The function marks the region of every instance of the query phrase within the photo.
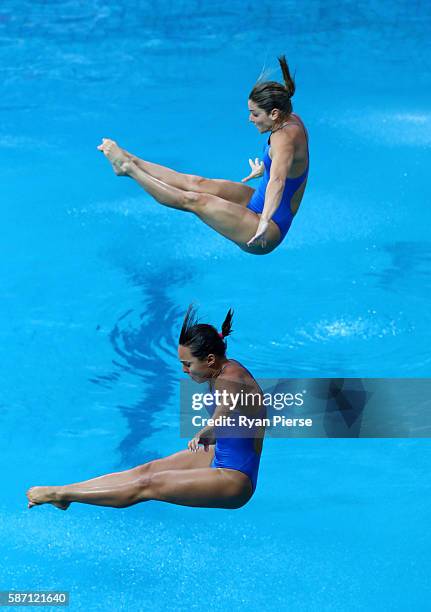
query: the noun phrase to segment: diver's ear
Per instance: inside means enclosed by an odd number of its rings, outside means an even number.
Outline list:
[[[272,109],[271,114],[270,112],[270,117],[273,121],[279,119],[280,117],[280,110],[278,109]]]
[[[214,366],[215,364],[216,359],[214,354],[209,354],[207,357],[207,365],[210,367]]]

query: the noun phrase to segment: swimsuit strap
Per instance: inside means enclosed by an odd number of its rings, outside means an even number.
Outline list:
[[[227,360],[227,361],[223,366],[217,376],[218,377],[222,374],[225,369],[230,362],[230,360]]]
[[[281,129],[287,125],[293,124],[292,123],[290,122],[286,122],[284,123],[280,126],[274,130],[272,130],[270,136],[277,131]],[[293,125],[294,124],[295,124],[294,122]]]
[[[297,120],[297,121],[290,122],[290,121],[284,123],[280,126],[274,130],[272,130],[268,139],[268,144],[270,144],[270,139],[272,134],[279,130],[288,125],[299,125],[304,131],[305,136],[308,144],[308,133],[301,119],[296,114],[292,113],[291,114],[298,119]]]

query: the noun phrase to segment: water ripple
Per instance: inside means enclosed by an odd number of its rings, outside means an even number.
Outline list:
[[[175,353],[176,339],[173,329],[177,330],[179,317],[183,315],[184,306],[179,309],[169,296],[169,291],[190,279],[188,274],[173,268],[166,267],[155,272],[143,273],[129,270],[128,275],[131,283],[142,290],[144,298],[141,312],[130,308],[120,316],[111,331],[109,337],[115,357],[112,361],[113,369],[109,372],[98,375],[90,380],[96,385],[110,389],[119,384],[124,384],[123,379],[138,378],[138,387],[142,389],[140,399],[132,404],[127,403],[127,392],[123,403],[117,407],[127,422],[128,432],[119,445],[123,464],[128,465],[154,458],[155,454],[147,451],[143,453],[140,447],[141,442],[159,430],[155,423],[155,416],[165,410],[172,398],[176,397],[177,385],[177,373],[171,366]]]

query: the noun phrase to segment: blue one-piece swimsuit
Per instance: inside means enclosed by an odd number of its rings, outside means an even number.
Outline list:
[[[245,429],[236,424],[231,427],[215,427],[216,442],[215,445],[214,457],[210,467],[215,468],[222,468],[233,469],[245,473],[251,481],[253,493],[256,487],[261,454],[256,452],[255,447],[256,438],[244,438],[240,432]],[[255,416],[249,418],[264,418],[266,415],[266,410],[264,406]],[[216,409],[216,404],[214,399],[214,403],[206,408],[211,417]],[[237,410],[233,410],[230,416],[237,422],[237,418],[239,414]],[[231,438],[227,437],[232,429],[235,429],[237,437]],[[256,428],[251,428],[249,432],[255,432]]]
[[[276,223],[280,230],[281,236],[280,242],[284,239],[289,229],[293,219],[291,207],[291,200],[294,194],[306,179],[308,174],[309,162],[307,162],[306,170],[298,177],[286,179],[281,201],[277,209],[271,219]],[[270,145],[270,136],[264,150],[263,158],[264,168],[264,174],[249,202],[247,208],[256,213],[261,214],[264,208],[266,188],[270,178],[271,160],[269,155]],[[307,132],[301,121],[303,128],[308,142]]]

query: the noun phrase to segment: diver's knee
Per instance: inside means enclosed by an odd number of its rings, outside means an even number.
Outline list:
[[[183,198],[182,205],[185,210],[196,213],[205,205],[206,200],[206,196],[203,194],[191,191],[184,191],[182,198]]]
[[[205,191],[205,185],[208,180],[208,179],[198,175],[190,175],[189,178],[189,189],[190,191],[199,192]]]
[[[143,478],[142,485],[147,495],[149,495],[153,499],[164,499],[168,489],[169,489],[169,478],[167,472],[164,473],[160,472],[155,472],[157,473],[149,474]]]
[[[155,461],[151,461],[146,463],[135,467],[134,470],[138,478],[147,476],[151,473],[153,472]]]
[[[142,501],[150,499],[152,496],[152,484],[153,476],[150,472],[139,476],[134,482],[134,496],[136,499],[136,501]]]

